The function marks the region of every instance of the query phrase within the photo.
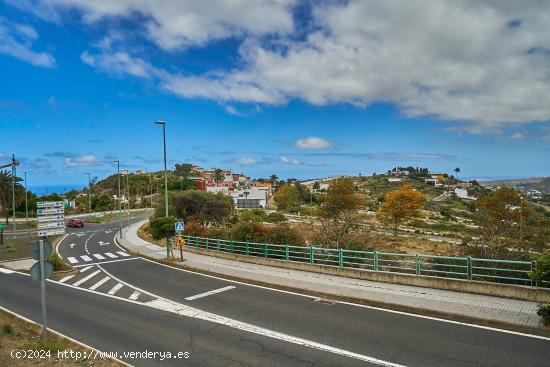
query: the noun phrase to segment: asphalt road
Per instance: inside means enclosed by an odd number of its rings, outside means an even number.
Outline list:
[[[157,264],[126,253],[113,242],[118,223],[106,223],[71,233],[59,244],[59,252],[66,259],[71,259],[81,272],[61,283],[48,282],[48,290],[50,327],[104,351],[151,351],[190,352],[190,358],[185,360],[124,360],[136,366],[165,365],[220,366],[312,366],[400,365],[418,366],[548,366],[550,359],[550,340],[342,303],[322,303],[313,298],[225,280]],[[34,320],[40,321],[38,284],[25,275],[0,273],[0,305]]]

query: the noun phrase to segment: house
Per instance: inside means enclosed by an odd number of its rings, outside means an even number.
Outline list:
[[[439,182],[437,178],[427,178],[423,180],[425,181],[424,182],[428,184],[432,184],[436,187],[442,187],[443,185],[443,184]]]
[[[233,197],[235,208],[266,208],[268,205],[269,194],[267,189],[257,188],[252,188],[248,189],[239,189],[229,193]]]
[[[458,198],[468,200],[476,200],[476,198],[474,197],[469,196],[469,195],[466,189],[459,188],[455,188],[454,191],[454,193]]]

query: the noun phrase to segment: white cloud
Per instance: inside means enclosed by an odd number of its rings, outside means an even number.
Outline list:
[[[109,74],[118,75],[127,74],[133,76],[147,79],[153,76],[160,76],[163,72],[157,69],[147,62],[139,58],[130,56],[128,53],[119,51],[113,52],[106,51],[95,54],[90,54],[87,50],[81,54],[81,60],[85,63]]]
[[[511,135],[511,138],[515,140],[520,140],[524,138],[524,134],[523,134],[520,132],[515,132],[515,133]]]
[[[328,148],[334,145],[331,141],[317,137],[313,136],[297,140],[294,145],[298,148],[303,149],[321,149]]]
[[[69,166],[90,166],[99,165],[103,163],[102,160],[101,160],[97,158],[93,155],[89,154],[90,155],[85,155],[72,157],[68,157],[64,159],[64,163]]]
[[[241,165],[252,165],[257,163],[257,162],[254,158],[250,157],[242,157],[238,159],[237,158],[237,163]]]
[[[301,163],[300,161],[293,159],[291,159],[285,156],[280,156],[280,162],[284,164],[291,165],[300,165]]]
[[[33,43],[38,37],[38,35],[34,28],[28,25],[16,23],[8,20],[5,18],[0,16],[0,54],[5,54],[29,63],[36,66],[45,67],[55,67],[56,63],[54,57],[50,54],[46,52],[36,52],[32,50]]]

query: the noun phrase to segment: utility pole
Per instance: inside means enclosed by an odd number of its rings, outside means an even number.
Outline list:
[[[17,236],[16,231],[16,217],[15,196],[15,190],[16,170],[16,166],[20,164],[19,163],[15,158],[14,154],[12,154],[12,165],[11,163],[12,169],[12,199],[13,219],[13,232],[14,238]]]
[[[120,161],[118,160],[113,160],[113,162],[117,164],[118,187],[118,193],[117,200],[119,208],[120,229],[120,234],[121,238],[123,238],[122,227],[122,212],[120,196],[121,192],[121,188],[120,171]]]
[[[522,245],[523,241],[523,198],[524,197],[520,196],[520,242]]]
[[[164,157],[164,182],[165,186],[164,188],[165,210],[165,216],[167,217],[169,216],[168,203],[168,198],[167,175],[167,168],[166,145],[166,122],[163,120],[157,120],[154,124],[162,125],[163,131],[163,135]],[[167,256],[167,260],[169,260],[170,252],[170,248],[169,239],[167,236],[166,240]]]
[[[88,175],[88,199],[89,213],[91,216],[91,188],[90,173],[84,173]]]
[[[24,174],[25,192],[25,212],[26,220],[28,223],[28,201],[27,196],[28,191],[27,186],[27,173],[25,170]]]

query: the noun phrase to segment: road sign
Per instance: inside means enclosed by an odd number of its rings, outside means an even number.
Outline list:
[[[45,216],[37,217],[37,220],[39,223],[44,222],[57,222],[64,221],[65,217],[64,215],[54,215],[50,216]]]
[[[39,282],[41,281],[40,266],[40,262],[36,262],[31,268],[31,275],[32,279]],[[47,261],[44,261],[44,279],[48,279],[52,275],[54,268],[53,264]]]
[[[48,209],[37,209],[37,215],[42,215],[59,214],[64,214],[64,208],[50,208]]]
[[[64,207],[64,202],[62,201],[54,201],[52,202],[37,202],[37,208],[59,208]]]
[[[31,244],[31,251],[30,253],[32,258],[36,260],[40,260],[40,248],[39,241],[37,241]],[[53,250],[53,246],[52,245],[49,241],[45,240],[43,240],[44,252],[44,256],[45,258],[49,257]]]
[[[37,226],[38,229],[46,229],[61,228],[65,228],[65,223],[63,222],[48,222],[46,223],[39,223]]]
[[[184,222],[176,222],[175,225],[175,231],[178,232],[183,232],[184,230]]]
[[[38,236],[40,237],[47,236],[51,236],[63,234],[65,233],[65,228],[61,228],[57,229],[45,230],[38,231]]]

